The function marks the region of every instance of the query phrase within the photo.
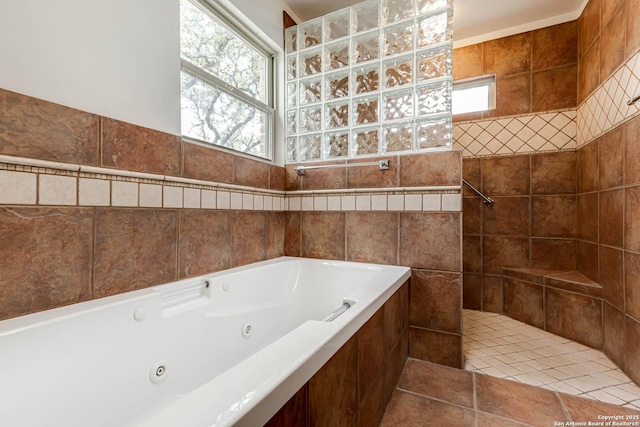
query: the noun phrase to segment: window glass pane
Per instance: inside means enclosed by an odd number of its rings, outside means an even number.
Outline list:
[[[266,74],[268,59],[265,55],[261,53],[219,21],[188,0],[181,0],[181,54],[182,58],[205,70],[231,85],[266,104],[268,100],[266,88]]]
[[[454,115],[472,112],[485,111],[495,108],[495,77],[483,78],[470,81],[453,82],[452,99],[452,112]]]
[[[267,142],[269,115],[257,108],[187,73],[181,72],[182,133],[186,136],[212,143],[261,157],[269,157]]]

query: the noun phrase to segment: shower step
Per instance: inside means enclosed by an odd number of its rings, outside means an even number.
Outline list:
[[[538,284],[584,295],[600,298],[602,297],[602,286],[584,275],[576,271],[555,270],[551,270],[528,268],[503,268],[503,277],[506,277],[531,283]]]

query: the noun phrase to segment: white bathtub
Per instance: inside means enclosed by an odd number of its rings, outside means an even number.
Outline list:
[[[0,322],[0,426],[120,427],[125,426],[173,427],[238,425],[255,426],[264,424],[382,305],[410,276],[409,268],[283,257],[217,273],[7,320]],[[352,306],[331,321],[324,320],[346,301]]]

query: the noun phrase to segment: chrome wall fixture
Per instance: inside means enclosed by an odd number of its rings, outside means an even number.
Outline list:
[[[376,162],[366,162],[354,163],[334,164],[325,165],[307,166],[297,166],[294,168],[297,172],[298,175],[306,175],[306,171],[311,169],[330,168],[356,167],[375,165],[378,165],[380,170],[390,170],[390,160],[386,159],[387,160],[380,160]]]
[[[468,182],[464,179],[462,179],[462,182],[466,185],[476,194],[483,199],[483,204],[487,206],[488,207],[492,207],[492,206],[495,202],[494,200],[489,197],[488,197],[483,194]]]

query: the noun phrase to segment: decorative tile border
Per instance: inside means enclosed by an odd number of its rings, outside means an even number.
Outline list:
[[[582,146],[587,144],[612,129],[640,113],[640,102],[636,102],[634,105],[628,106],[627,101],[640,94],[640,52],[637,52],[590,95],[578,108],[577,125],[578,147]]]
[[[218,209],[269,211],[462,211],[461,186],[416,187],[302,191],[287,192],[182,178],[93,167],[89,167],[7,156],[0,156],[0,205],[59,206],[155,208]]]
[[[520,154],[536,152],[548,152],[566,150],[572,150],[577,148],[576,127],[576,109],[569,109],[560,111],[531,114],[494,119],[455,123],[453,127],[453,148],[463,150],[463,157],[478,157],[482,156]]]

